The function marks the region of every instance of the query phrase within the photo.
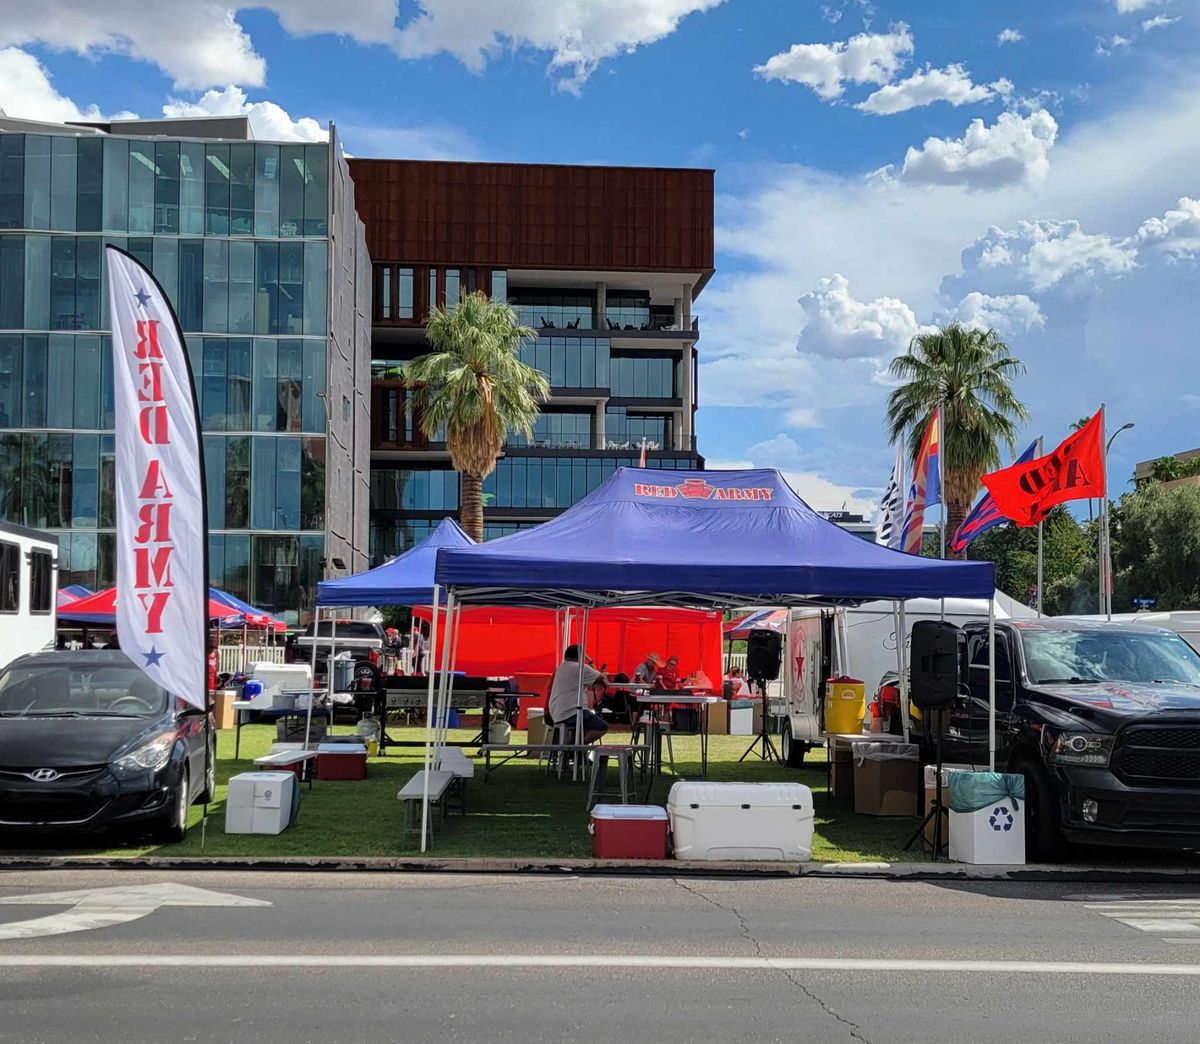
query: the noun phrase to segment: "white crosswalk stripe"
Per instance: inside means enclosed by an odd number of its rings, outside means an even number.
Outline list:
[[[1139,899],[1115,896],[1107,901],[1085,903],[1087,908],[1127,926],[1144,932],[1163,936],[1163,941],[1174,943],[1200,943],[1200,898],[1181,897],[1166,899]]]

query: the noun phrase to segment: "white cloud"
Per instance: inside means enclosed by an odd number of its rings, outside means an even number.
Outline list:
[[[497,0],[415,0],[420,11],[400,29],[393,46],[403,58],[420,58],[444,52],[452,55],[473,71],[482,71],[489,59],[507,48],[550,52],[549,70],[562,90],[577,91],[602,61],[672,35],[685,17],[717,7],[723,0]]]
[[[889,82],[913,52],[914,40],[906,24],[898,23],[885,34],[860,33],[842,42],[793,45],[788,51],[776,54],[753,70],[765,79],[802,84],[811,87],[820,98],[833,101],[843,95],[845,83],[868,83],[881,85]]]
[[[99,109],[94,105],[82,108],[55,89],[45,68],[33,55],[15,47],[0,48],[0,109],[10,117],[55,122],[103,119]]]
[[[1120,34],[1115,34],[1110,37],[1098,37],[1096,41],[1095,51],[1096,55],[1103,57],[1110,56],[1119,48],[1127,47],[1132,43],[1130,39]]]
[[[799,300],[807,318],[796,345],[799,352],[838,358],[874,358],[903,351],[919,329],[915,314],[902,300],[882,296],[868,302],[856,300],[850,293],[849,280],[840,273],[819,281],[815,290],[802,295]]]
[[[973,290],[963,298],[948,318],[953,319],[966,326],[986,330],[993,329],[1002,335],[1008,336],[1043,328],[1045,324],[1045,318],[1036,302],[1026,294],[992,295]]]
[[[1140,29],[1144,32],[1148,32],[1158,28],[1166,27],[1181,21],[1180,16],[1170,17],[1159,15],[1142,21]]]
[[[1021,42],[1024,38],[1023,34],[1015,28],[1006,27],[997,34],[996,42],[999,47],[1009,43]]]
[[[1192,257],[1200,253],[1200,200],[1184,196],[1179,199],[1174,209],[1167,210],[1162,217],[1154,217],[1147,220],[1139,227],[1136,236],[1138,242],[1146,246],[1159,249],[1174,257]]]
[[[449,125],[371,126],[338,122],[338,132],[348,151],[359,157],[403,157],[411,159],[472,159],[477,157],[478,150],[472,139],[458,128]]]
[[[1118,13],[1130,13],[1142,10],[1157,3],[1159,0],[1115,0],[1115,2]]]
[[[810,456],[798,442],[786,433],[780,433],[747,448],[742,459],[706,459],[706,467],[714,470],[772,468],[779,470],[793,490],[813,509],[819,511],[845,510],[871,517],[876,507],[874,499],[862,496],[864,492],[861,488],[836,482],[811,469]]]
[[[919,185],[960,185],[972,189],[995,189],[1023,182],[1043,180],[1049,168],[1048,154],[1055,144],[1058,127],[1054,117],[1044,110],[1037,110],[1025,116],[1012,112],[1002,113],[990,128],[980,119],[974,119],[961,139],[927,138],[921,148],[908,147],[899,177],[906,182]]]
[[[172,99],[163,105],[163,115],[167,117],[248,116],[254,136],[259,140],[316,142],[328,140],[328,129],[309,117],[292,118],[286,110],[271,101],[250,102],[244,90],[237,86],[231,85],[221,90],[209,90],[195,102]]]
[[[915,72],[905,79],[882,87],[871,94],[861,103],[856,106],[859,110],[876,115],[891,115],[942,101],[956,107],[966,104],[990,100],[998,94],[1009,94],[1013,84],[1003,79],[991,85],[974,84],[962,64],[952,64],[943,69],[927,68]]]

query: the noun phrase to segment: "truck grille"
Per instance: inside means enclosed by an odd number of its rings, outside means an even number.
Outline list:
[[[1114,765],[1116,773],[1130,785],[1200,786],[1200,726],[1180,724],[1160,725],[1131,725],[1120,734]]]

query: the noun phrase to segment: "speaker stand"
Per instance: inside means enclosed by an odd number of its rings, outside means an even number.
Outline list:
[[[943,818],[942,785],[943,758],[944,710],[935,711],[937,720],[935,796],[934,804],[903,848],[907,852],[922,837],[926,826],[933,822],[932,857],[933,862],[938,861],[944,847],[948,847],[948,837],[943,843],[942,832]]]
[[[752,679],[752,683],[759,686],[761,692],[762,708],[762,721],[760,733],[756,736],[748,748],[739,759],[738,763],[745,761],[752,753],[756,753],[760,760],[781,761],[781,757],[774,744],[770,732],[768,706],[767,684],[765,679]]]

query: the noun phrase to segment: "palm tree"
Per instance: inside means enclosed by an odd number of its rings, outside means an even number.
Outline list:
[[[483,509],[482,482],[494,469],[508,435],[516,431],[532,438],[532,427],[549,392],[549,382],[541,372],[519,361],[520,346],[538,336],[532,329],[519,324],[513,309],[478,292],[465,295],[452,310],[434,309],[426,326],[426,337],[433,350],[404,366],[404,378],[411,390],[410,402],[414,418],[426,437],[435,438],[444,427],[446,445],[461,482],[460,519],[463,529],[477,541],[483,540]]]
[[[907,439],[913,460],[935,408],[942,407],[944,419],[942,454],[948,533],[952,534],[961,524],[979,488],[982,474],[1000,467],[1000,442],[1013,449],[1018,423],[1028,420],[1028,410],[1014,395],[1012,382],[1025,368],[993,330],[982,331],[952,323],[941,330],[914,336],[907,352],[891,361],[890,374],[901,383],[888,398],[887,417],[891,440]]]

